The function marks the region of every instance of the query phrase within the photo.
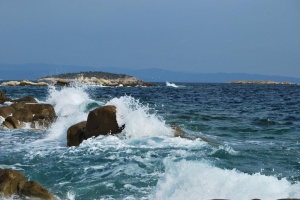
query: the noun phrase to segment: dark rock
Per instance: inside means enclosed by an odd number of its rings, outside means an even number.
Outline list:
[[[10,105],[10,107],[14,108],[16,110],[20,108],[25,108],[26,103],[24,102],[16,102]]]
[[[34,118],[42,119],[46,119],[51,121],[52,123],[57,117],[54,108],[51,104],[26,104],[25,108],[27,108],[35,115]]]
[[[55,84],[55,86],[70,86],[70,82],[69,81],[61,80],[57,80]]]
[[[11,101],[11,99],[7,97],[5,93],[2,91],[0,91],[0,104],[2,104],[7,101]]]
[[[12,129],[12,128],[16,129],[20,129],[23,128],[24,124],[15,118],[11,116],[10,116],[8,117],[7,117],[3,123],[3,125],[7,127]]]
[[[15,111],[12,116],[18,120],[24,122],[32,122],[33,117],[33,113],[28,109],[26,108],[20,108],[16,110]]]
[[[0,169],[0,193],[3,193],[4,197],[8,198],[12,196],[13,195],[17,195],[21,197],[31,198],[38,199],[53,200],[55,199],[53,195],[46,189],[39,184],[34,181],[27,181],[26,177],[21,173],[15,170],[5,169]]]
[[[179,137],[191,140],[199,139],[198,138],[204,141],[205,142],[206,142],[212,146],[216,146],[216,147],[220,145],[215,142],[211,141],[208,139],[202,136],[198,135],[187,134],[187,133],[178,126],[171,126],[171,127],[174,131],[173,133],[175,137]]]
[[[6,197],[8,197],[14,194],[18,193],[19,188],[23,188],[21,187],[25,184],[26,180],[25,176],[21,173],[17,171],[6,169],[0,169],[0,193],[4,193],[2,194]]]
[[[32,119],[31,129],[32,128],[49,127],[56,119],[57,117],[54,108],[51,104],[26,104],[25,107],[26,108],[30,110],[34,115]]]
[[[34,98],[30,96],[28,96],[15,100],[12,101],[14,102],[19,102],[34,103],[38,103]]]
[[[28,197],[32,197],[42,199],[53,200],[55,199],[51,193],[46,189],[36,182],[34,181],[27,181],[24,185],[20,192],[23,195]]]
[[[85,121],[81,121],[83,122],[80,122],[71,126],[68,130],[67,133],[67,144],[69,147],[72,146],[79,146],[81,142],[85,139],[86,139],[85,134],[85,130],[87,122]]]
[[[90,112],[88,116],[86,127],[86,131],[85,134],[86,138],[89,138],[95,136],[112,134],[116,134],[121,132],[122,130],[123,129],[118,126],[116,119],[116,107],[114,106],[106,106],[98,108],[97,108]]]
[[[6,99],[7,98],[5,93],[4,92],[0,90],[0,99]]]
[[[15,111],[12,107],[8,106],[3,106],[5,107],[0,107],[0,116],[4,117],[2,118],[6,118],[11,115],[13,115],[11,114]]]

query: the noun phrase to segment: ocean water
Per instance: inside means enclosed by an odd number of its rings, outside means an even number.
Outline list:
[[[65,88],[57,87],[0,87],[10,98],[19,98],[30,94],[40,102],[52,103],[59,118],[49,129],[33,130],[29,128],[22,130],[10,130],[0,127],[0,168],[9,168],[19,170],[31,180],[35,180],[48,189],[59,199],[81,200],[104,199],[140,199],[167,200],[226,199],[247,200],[255,198],[265,199],[300,198],[300,85],[240,85],[218,84],[159,83],[157,87],[100,87],[96,86],[82,87],[77,86]],[[125,123],[126,127],[119,136],[102,136],[86,140],[78,147],[66,147],[66,131],[72,125],[86,119],[90,110],[103,105],[115,105],[117,109],[117,119],[119,124]],[[173,137],[171,126],[178,126],[186,132],[188,138]]]

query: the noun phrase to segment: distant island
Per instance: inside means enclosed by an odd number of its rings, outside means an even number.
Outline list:
[[[50,76],[39,78],[37,82],[33,82],[28,80],[3,82],[1,85],[4,86],[46,86],[50,85],[63,86],[68,86],[74,84],[90,85],[109,86],[154,86],[154,84],[148,83],[141,80],[135,77],[123,74],[117,74],[105,72],[97,71],[91,72],[90,70],[89,72],[67,73]]]
[[[269,80],[263,81],[265,80],[261,81],[257,81],[245,80],[240,80],[236,81],[227,82],[225,83],[232,84],[265,84],[272,85],[276,84],[285,85],[295,85],[295,83],[287,82],[277,82]]]

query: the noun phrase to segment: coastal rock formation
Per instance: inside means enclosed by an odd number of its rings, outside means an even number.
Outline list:
[[[91,111],[88,116],[87,121],[85,134],[87,138],[89,138],[95,136],[111,134],[116,134],[121,132],[122,128],[119,127],[117,123],[116,116],[116,107],[114,106],[106,106],[98,108],[97,108]]]
[[[121,74],[116,74],[104,72],[98,72],[88,72],[72,73],[62,74],[46,77],[40,78],[37,82],[33,82],[28,80],[3,82],[1,85],[4,86],[47,86],[51,85],[58,86],[83,85],[90,85],[113,86],[154,86],[154,84],[147,83],[135,77],[127,75]],[[1,102],[1,96],[0,98],[0,104]]]
[[[28,80],[24,80],[20,81],[14,81],[4,82],[0,85],[5,86],[48,86],[48,84],[44,82],[32,82]]]
[[[243,80],[237,80],[239,81],[226,82],[229,84],[264,84],[273,85],[277,84],[282,85],[294,85],[294,83],[286,82],[277,82],[268,80],[266,81],[259,81]]]
[[[51,104],[38,103],[33,97],[29,96],[14,100],[10,100],[14,103],[9,106],[4,106],[0,107],[0,116],[6,120],[1,124],[6,127],[12,129],[20,129],[24,127],[26,122],[32,128],[47,128],[55,121],[57,117],[54,108]]]
[[[2,104],[7,101],[10,101],[11,99],[7,97],[6,98],[6,94],[4,92],[0,91],[0,104]]]
[[[80,122],[71,126],[67,131],[67,146],[79,146],[81,142],[85,139],[87,139],[85,135],[86,121],[81,121],[83,122]]]
[[[63,85],[76,84],[91,85],[112,86],[154,86],[154,84],[146,83],[135,77],[130,76],[122,74],[117,74],[102,72],[82,72],[78,73],[74,73],[62,74],[49,77],[45,77],[38,80],[47,82],[52,85]]]
[[[14,100],[10,100],[13,102],[17,102],[22,103],[22,102],[25,103],[38,103],[34,98],[30,96],[28,96]]]
[[[114,106],[103,106],[105,107],[100,107],[93,110],[89,113],[87,120],[73,125],[68,129],[67,134],[67,145],[70,146],[77,146],[85,139],[87,139],[95,136],[96,137],[100,135],[104,135],[117,134],[121,132],[124,127],[125,126],[119,127],[116,120],[116,107]]]
[[[53,195],[46,189],[36,182],[34,181],[28,181],[25,176],[21,173],[15,170],[5,169],[1,169],[0,167],[0,195],[2,195],[6,198],[8,198],[12,196],[12,195],[16,195],[20,197],[21,198],[28,198],[33,199],[31,198],[38,199],[53,200],[55,199]]]
[[[1,117],[6,118],[11,115],[13,115],[11,114],[15,111],[14,108],[13,108],[9,106],[2,106],[4,107],[0,107],[0,115]]]

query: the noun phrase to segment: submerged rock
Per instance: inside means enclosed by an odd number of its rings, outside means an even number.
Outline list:
[[[53,200],[55,199],[53,195],[46,189],[36,182],[34,181],[28,181],[24,175],[18,171],[14,170],[6,169],[1,169],[0,167],[0,195],[2,192],[2,195],[6,198],[8,198],[12,196],[12,195],[16,195],[22,198],[26,197],[26,199],[31,198],[38,199]]]

